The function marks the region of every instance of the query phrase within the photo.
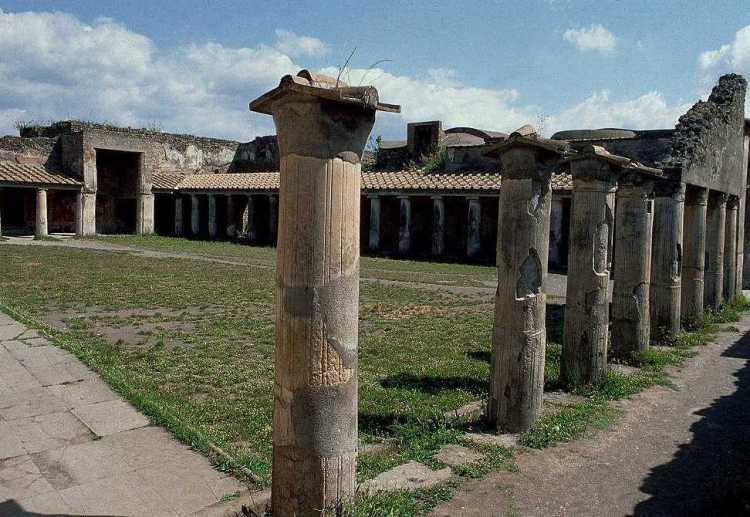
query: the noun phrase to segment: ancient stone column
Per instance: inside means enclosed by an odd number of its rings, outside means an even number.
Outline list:
[[[658,339],[665,337],[673,337],[679,332],[681,312],[681,285],[683,222],[685,183],[666,181],[660,181],[655,186],[653,236],[650,295],[651,317],[651,334]]]
[[[218,229],[217,221],[217,217],[216,196],[213,194],[208,194],[208,230],[209,238],[214,239],[217,237]]]
[[[84,236],[83,229],[83,193],[80,191],[76,193],[75,218],[75,233],[76,237],[80,238]]]
[[[245,229],[245,235],[250,242],[256,242],[257,238],[257,229],[255,213],[255,207],[254,200],[252,195],[247,195],[247,200],[244,213],[243,214],[243,221]]]
[[[708,189],[700,187],[688,186],[686,190],[684,213],[684,251],[681,286],[681,319],[688,328],[695,328],[703,320],[704,306],[704,286],[706,231],[706,215],[708,195]]]
[[[45,238],[48,234],[47,192],[46,189],[41,188],[37,189],[36,204],[36,214],[35,237],[38,238]]]
[[[614,356],[623,359],[631,359],[633,355],[648,348],[650,336],[650,317],[649,302],[653,213],[653,202],[650,196],[653,185],[649,182],[643,182],[639,177],[631,175],[620,180],[616,197],[614,261],[611,330],[612,328],[612,352]]]
[[[558,198],[553,198],[551,206],[550,225],[550,237],[549,264],[555,268],[561,268],[564,262],[563,251],[563,200]]]
[[[197,195],[191,195],[191,232],[193,237],[198,236],[200,232],[200,212],[199,199]]]
[[[399,253],[406,256],[411,250],[411,221],[412,217],[411,210],[411,199],[407,196],[398,196],[400,203],[399,234]]]
[[[271,244],[275,244],[277,240],[278,224],[278,197],[274,195],[269,195],[269,237]]]
[[[609,324],[609,303],[608,298],[610,233],[613,227],[616,179],[608,163],[593,158],[574,161],[571,165],[574,182],[572,207],[566,303],[561,370],[561,378],[567,385],[574,386],[599,383],[606,368]]]
[[[445,202],[443,196],[432,196],[432,200],[433,204],[432,209],[432,256],[439,257],[445,254],[445,238],[446,234],[445,221]]]
[[[183,210],[183,203],[182,198],[179,194],[175,194],[175,211],[174,218],[175,224],[174,228],[175,236],[180,237],[184,235]]]
[[[150,192],[143,192],[138,194],[137,199],[136,226],[136,233],[139,235],[149,235],[154,233],[154,195]]]
[[[369,195],[370,203],[370,216],[369,239],[368,246],[371,251],[378,251],[380,248],[380,225],[381,203],[380,197],[377,195]]]
[[[232,194],[226,194],[226,228],[225,233],[227,238],[234,238],[236,235],[236,216],[234,208],[234,199]]]
[[[468,223],[467,246],[467,256],[471,258],[476,257],[481,252],[481,205],[479,197],[472,197],[467,198],[468,204]]]
[[[734,303],[736,296],[736,282],[737,238],[739,199],[737,196],[729,196],[726,206],[726,217],[724,255],[723,290],[723,299],[725,303],[730,304]]]
[[[92,236],[96,235],[96,193],[88,191],[84,188],[80,197],[80,207],[79,211],[81,236]]]
[[[498,286],[495,299],[495,315],[487,417],[490,423],[500,431],[521,432],[529,429],[541,414],[544,379],[546,336],[546,297],[543,287],[547,272],[551,199],[551,170],[548,163],[556,161],[558,153],[543,147],[537,138],[513,133],[507,142],[497,147],[491,154],[499,154],[502,162],[503,182],[499,200],[497,262]]]
[[[354,496],[358,437],[357,428],[357,367],[361,156],[375,118],[377,94],[374,88],[324,88],[316,85],[338,85],[335,79],[321,83],[305,71],[298,77],[285,76],[279,87],[251,103],[251,110],[272,113],[277,130],[280,155],[280,197],[277,269],[275,370],[273,440],[272,509],[274,515],[303,517],[320,515],[322,510]]]
[[[706,247],[704,307],[716,310],[723,304],[723,280],[724,252],[726,221],[726,206],[727,196],[723,193],[711,191],[708,200],[706,230]]]

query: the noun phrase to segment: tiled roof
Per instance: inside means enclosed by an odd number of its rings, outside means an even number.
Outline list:
[[[11,184],[36,185],[45,186],[65,186],[69,187],[82,185],[80,181],[76,179],[48,169],[43,166],[34,164],[21,164],[14,161],[0,161],[0,183]]]
[[[152,176],[152,184],[154,190],[173,190],[177,189],[180,183],[186,176],[182,174],[160,173],[154,173]]]
[[[500,190],[501,177],[500,173],[489,171],[430,172],[419,170],[400,170],[398,171],[373,171],[363,172],[361,187],[363,191],[459,192],[496,192]],[[174,175],[154,175],[153,181],[154,189],[190,191],[277,191],[279,187],[279,172],[260,172],[258,173],[204,174],[185,175],[175,179]],[[552,177],[552,187],[556,190],[572,190],[571,175],[564,173],[554,173]],[[173,183],[176,179],[181,179],[177,184]]]
[[[256,173],[234,173],[212,174],[201,174],[185,175],[178,186],[180,190],[194,191],[199,190],[203,191],[214,190],[245,191],[258,191],[279,190],[279,172],[258,172]]]
[[[427,172],[420,170],[403,170],[401,171],[378,171],[362,173],[362,189],[368,191],[417,191],[421,190],[430,191],[499,191],[501,175],[495,172],[481,171],[442,172]]]

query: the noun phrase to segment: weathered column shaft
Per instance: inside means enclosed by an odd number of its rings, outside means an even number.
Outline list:
[[[613,214],[616,185],[614,179],[607,180],[608,166],[602,162],[593,160],[573,161],[574,181],[565,319],[564,324],[564,341],[562,353],[561,374],[563,381],[569,385],[598,384],[607,366],[607,348],[609,324],[609,303],[608,299],[610,234],[613,227]]]
[[[438,257],[439,257],[445,254],[445,240],[446,236],[445,219],[445,202],[443,196],[432,196],[432,255]]]
[[[563,199],[553,197],[551,204],[550,229],[549,264],[556,268],[561,267],[565,260],[562,255],[563,245]]]
[[[520,147],[509,149],[502,154],[504,177],[499,201],[497,261],[498,283],[495,300],[495,317],[488,408],[488,418],[500,431],[519,432],[529,429],[541,414],[543,389],[546,340],[546,297],[543,286],[547,271],[551,198],[550,175],[539,170],[534,149]]]
[[[376,195],[368,196],[370,201],[369,224],[369,233],[368,246],[371,251],[378,251],[380,248],[380,224],[381,202],[380,197]]]
[[[269,195],[269,239],[271,244],[275,244],[277,240],[278,226],[278,197],[274,195]]]
[[[236,216],[234,206],[234,199],[231,194],[227,194],[226,197],[225,211],[226,215],[226,226],[225,233],[228,238],[234,238],[236,235]]]
[[[648,348],[650,336],[650,317],[649,302],[653,213],[653,202],[650,198],[651,186],[620,182],[616,196],[615,234],[612,308],[612,351],[615,356],[622,359],[629,359],[635,354]]]
[[[257,229],[255,213],[255,203],[252,195],[247,195],[247,200],[243,214],[243,224],[245,231],[245,235],[250,242],[255,242],[257,239]]]
[[[726,194],[711,191],[709,195],[707,211],[706,235],[706,250],[704,306],[714,310],[718,309],[723,303],[723,280],[724,252],[726,221],[726,204],[727,198]]]
[[[83,237],[83,193],[80,191],[76,193],[75,216],[75,233],[76,237]]]
[[[665,337],[673,337],[679,332],[681,320],[681,284],[683,225],[685,187],[684,183],[659,182],[655,189],[650,298],[652,336]]]
[[[200,232],[200,212],[199,199],[197,195],[191,195],[191,232],[193,237],[198,236]]]
[[[154,233],[154,195],[149,192],[137,194],[136,233],[139,235],[149,235]]]
[[[217,216],[216,196],[213,194],[208,194],[208,234],[211,239],[215,239],[218,233]]]
[[[42,238],[48,236],[47,189],[37,189],[36,202],[36,215],[35,236],[38,238]]]
[[[468,222],[467,245],[467,257],[476,257],[481,251],[481,205],[479,197],[472,197],[467,199],[468,203]]]
[[[399,253],[405,255],[411,251],[411,224],[412,214],[411,199],[407,196],[399,196],[400,203],[399,234]]]
[[[80,200],[81,203],[79,212],[80,216],[80,222],[81,236],[91,236],[96,235],[96,193],[87,192],[84,190],[81,195]]]
[[[727,202],[726,209],[725,243],[724,248],[723,297],[724,302],[728,304],[734,303],[736,296],[736,284],[737,236],[739,199],[735,196],[730,196]]]
[[[180,237],[184,235],[183,208],[183,203],[182,198],[179,194],[175,194],[174,203],[175,210],[174,217],[174,232],[176,236]]]
[[[681,285],[681,319],[689,327],[694,327],[702,321],[704,310],[704,283],[706,239],[706,217],[708,194],[708,190],[704,188],[688,186],[686,192],[684,214],[684,252]]]
[[[275,369],[273,435],[272,514],[281,516],[314,517],[355,496],[358,435],[358,371],[357,364],[359,285],[361,157],[375,119],[377,92],[369,87],[349,88],[347,102],[338,102],[336,92],[316,86],[317,82],[306,83],[304,72],[297,79],[285,77],[277,89],[251,103],[251,109],[265,113],[272,113],[277,130],[280,158],[280,196],[276,283]]]

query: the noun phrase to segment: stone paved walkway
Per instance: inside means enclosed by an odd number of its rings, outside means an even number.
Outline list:
[[[0,313],[0,517],[49,515],[60,517],[92,515],[125,517],[134,516],[163,517],[218,514],[210,512],[222,498],[245,489],[238,481],[215,470],[206,458],[176,441],[162,428],[150,425],[148,419],[113,392],[91,371],[68,352],[51,345],[34,331]]]

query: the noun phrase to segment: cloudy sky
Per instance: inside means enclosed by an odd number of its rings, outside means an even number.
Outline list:
[[[732,70],[750,77],[750,10],[746,0],[576,0],[359,2],[336,0],[302,2],[231,0],[142,0],[0,1],[0,134],[15,134],[16,122],[73,118],[243,140],[275,132],[270,117],[249,113],[247,102],[276,85],[281,76],[307,67],[336,75],[350,53],[355,52],[342,77],[351,84],[377,85],[382,101],[402,104],[402,115],[381,114],[373,134],[391,138],[402,138],[407,121],[442,119],[445,127],[467,125],[506,132],[526,123],[536,124],[547,134],[566,128],[603,127],[661,128],[673,126],[679,115],[708,92],[718,76]]]

